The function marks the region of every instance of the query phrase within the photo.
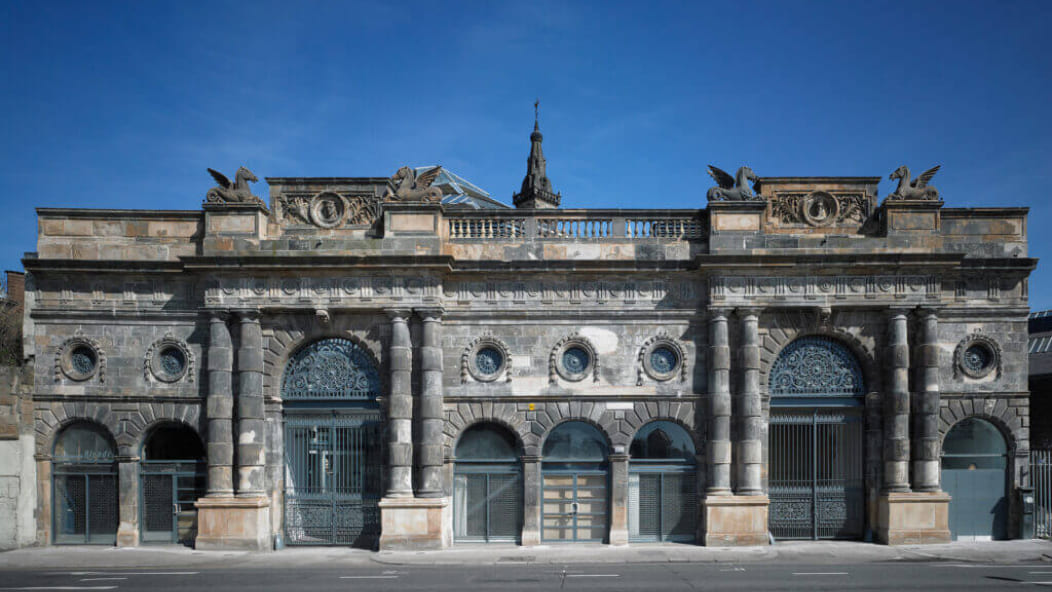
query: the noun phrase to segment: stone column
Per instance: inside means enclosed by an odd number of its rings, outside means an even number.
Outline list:
[[[709,311],[710,315],[709,328],[709,352],[708,441],[707,445],[708,455],[707,469],[709,474],[707,496],[731,495],[730,480],[731,446],[730,435],[731,399],[729,388],[730,354],[728,332],[727,310],[722,308],[714,308]]]
[[[232,367],[232,351],[231,336],[226,323],[227,313],[216,311],[210,315],[210,336],[207,354],[208,388],[206,410],[208,436],[207,451],[208,471],[207,492],[208,497],[228,497],[233,495],[232,467],[233,463],[233,401],[231,377]]]
[[[260,497],[265,495],[264,470],[265,466],[263,376],[263,343],[258,311],[243,311],[238,314],[240,325],[240,340],[237,358],[238,376],[238,495],[242,497]]]
[[[520,542],[524,546],[537,545],[541,543],[541,499],[540,495],[541,487],[541,457],[524,455],[522,459],[523,475],[523,524]]]
[[[909,350],[907,328],[907,311],[903,309],[891,309],[889,320],[888,368],[889,372],[884,401],[884,492],[906,492],[910,491],[909,478],[909,461],[910,457],[909,436]]]
[[[918,356],[919,369],[917,374],[918,382],[917,395],[918,399],[915,405],[913,455],[913,490],[924,492],[940,491],[940,458],[938,424],[938,415],[940,400],[939,371],[938,319],[936,310],[931,308],[919,309],[921,335]]]
[[[138,546],[140,538],[139,518],[140,514],[139,499],[140,501],[139,457],[133,456],[118,456],[118,510],[119,524],[117,534],[117,547],[124,547]]]
[[[443,362],[441,342],[441,317],[444,310],[437,308],[417,311],[423,320],[421,354],[422,389],[420,399],[421,441],[418,449],[421,481],[418,491],[418,498],[434,498],[443,497],[443,479],[442,474],[443,452]]]
[[[413,498],[412,475],[412,413],[413,405],[411,387],[412,358],[410,333],[408,325],[409,310],[387,310],[392,326],[391,343],[389,349],[390,387],[388,411],[389,455],[389,469],[390,477],[386,497],[393,498]]]
[[[763,424],[759,383],[760,365],[758,322],[759,309],[751,308],[742,308],[737,310],[742,322],[742,342],[740,352],[742,371],[741,389],[737,396],[738,440],[736,444],[738,477],[736,494],[750,496],[763,495],[762,478],[762,446]]]
[[[609,455],[608,460],[610,468],[610,502],[611,506],[610,517],[609,544],[614,545],[628,545],[628,479],[629,455],[623,451],[623,446],[621,451]]]

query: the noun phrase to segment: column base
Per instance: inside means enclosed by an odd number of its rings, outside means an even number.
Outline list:
[[[384,498],[379,501],[381,516],[381,532],[379,543],[379,550],[417,550],[445,548],[451,546],[451,533],[447,525],[451,525],[451,506],[448,498]]]
[[[201,550],[254,550],[258,551],[273,550],[273,544],[270,525],[270,503],[267,497],[207,497],[199,499],[195,504],[198,512],[198,531],[195,541],[195,548]]]
[[[948,515],[950,496],[943,492],[922,493],[912,492],[910,493],[884,493],[878,499],[876,534],[880,542],[889,545],[949,543],[951,539],[948,523]]]
[[[711,496],[702,500],[702,519],[698,535],[698,542],[707,546],[748,546],[769,544],[768,523],[769,498],[763,494],[756,496]]]
[[[118,527],[116,538],[116,547],[134,547],[139,545],[140,541],[140,533],[137,526],[126,522],[121,522]]]

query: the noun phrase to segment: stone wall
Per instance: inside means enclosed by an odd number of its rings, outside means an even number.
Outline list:
[[[36,525],[35,521],[36,501],[35,468],[30,399],[23,394],[24,382],[31,382],[31,368],[0,367],[0,551],[31,545],[36,542]]]

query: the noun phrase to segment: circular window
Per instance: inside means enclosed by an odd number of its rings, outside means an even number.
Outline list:
[[[151,347],[147,354],[147,380],[151,378],[166,383],[172,383],[180,380],[186,375],[192,363],[189,351],[183,343],[171,337],[165,337]]]
[[[1000,360],[999,347],[992,339],[982,334],[976,333],[969,336],[959,344],[955,354],[957,367],[959,371],[968,377],[977,379],[986,377],[999,368]]]
[[[590,361],[590,357],[587,351],[579,347],[572,347],[563,352],[562,361],[565,370],[569,373],[574,374],[578,374],[584,372],[587,368]]]
[[[591,374],[597,383],[599,379],[599,361],[593,345],[586,338],[575,333],[559,341],[550,353],[549,364],[549,379],[552,384],[556,383],[558,377],[571,382],[582,381],[587,375]]]
[[[77,381],[86,381],[97,374],[100,364],[100,354],[93,345],[82,339],[75,339],[65,345],[60,356],[57,360],[57,366],[67,378]]]
[[[489,376],[497,374],[502,368],[504,360],[503,355],[500,351],[493,347],[485,347],[476,352],[475,361],[479,373],[485,376]]]
[[[70,354],[70,362],[71,368],[75,373],[89,376],[94,373],[97,363],[97,357],[94,351],[88,346],[84,345],[74,347]]]
[[[462,355],[462,381],[466,380],[467,373],[478,382],[493,382],[506,373],[508,382],[511,378],[509,354],[505,346],[497,338],[490,336],[483,336],[476,339],[467,347]]]
[[[679,345],[666,334],[649,339],[640,350],[638,359],[642,369],[638,371],[637,385],[643,385],[643,372],[652,379],[659,381],[667,381],[672,379],[683,371],[683,352]]]

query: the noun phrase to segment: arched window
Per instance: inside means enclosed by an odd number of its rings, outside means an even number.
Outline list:
[[[637,433],[630,446],[629,483],[629,538],[636,541],[691,541],[695,538],[697,505],[695,462],[695,448],[690,434],[678,424],[668,421],[653,421],[642,427]]]
[[[306,400],[372,400],[380,394],[381,384],[377,367],[369,353],[353,341],[343,338],[330,338],[314,342],[300,349],[290,360],[285,372],[282,387],[282,397],[285,401]]]
[[[783,349],[771,369],[769,380],[769,391],[772,396],[811,397],[839,397],[860,396],[864,394],[864,388],[861,369],[855,356],[839,341],[823,336],[809,336],[797,339]]]
[[[54,542],[60,544],[115,544],[118,521],[117,471],[115,460],[116,448],[108,434],[102,427],[91,423],[83,422],[69,425],[57,437],[54,445],[53,490],[53,522]]]
[[[192,544],[196,536],[197,515],[194,503],[206,493],[206,463],[204,446],[195,431],[187,426],[176,424],[165,424],[152,429],[144,444],[140,470],[142,499],[141,537],[144,542],[156,542]]]
[[[557,542],[601,542],[606,538],[608,530],[608,477],[607,466],[608,446],[606,440],[596,427],[582,421],[569,421],[555,427],[545,441],[542,452],[542,540]]]
[[[469,427],[461,436],[455,449],[454,494],[454,536],[457,541],[513,541],[519,537],[522,527],[523,484],[519,450],[514,435],[501,426],[489,422]]]

